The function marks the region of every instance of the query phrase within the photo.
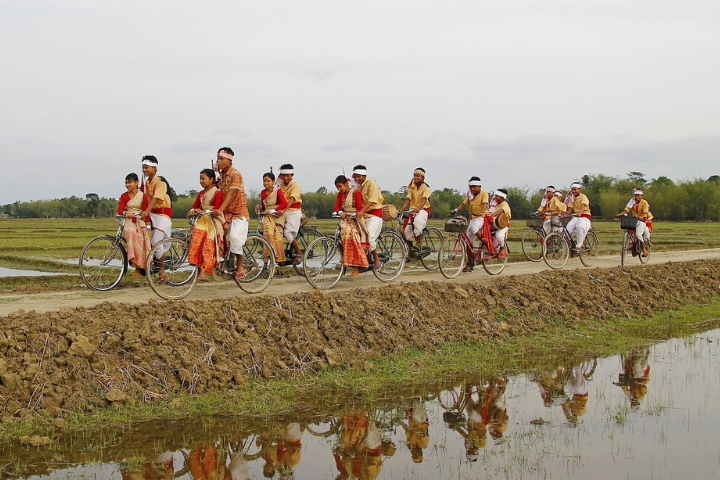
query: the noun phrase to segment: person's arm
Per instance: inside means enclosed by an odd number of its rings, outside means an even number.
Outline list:
[[[284,192],[283,194],[282,190],[278,189],[277,193],[278,205],[276,208],[276,211],[282,211],[286,209],[288,207],[289,203],[285,197]]]
[[[337,196],[336,197],[336,201],[333,210],[334,213],[337,213],[341,211],[342,196],[342,192],[338,192]]]
[[[123,215],[126,211],[126,205],[129,200],[129,195],[127,192],[122,194],[119,200],[119,206],[118,204],[117,214],[119,215]]]
[[[212,205],[214,209],[219,209],[219,208],[222,204],[223,200],[223,196],[222,191],[218,190],[215,195],[213,199]]]

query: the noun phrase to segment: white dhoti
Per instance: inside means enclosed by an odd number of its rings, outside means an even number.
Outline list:
[[[581,248],[587,234],[591,227],[591,223],[590,219],[583,217],[575,217],[567,225],[566,229],[570,236],[575,238],[576,242],[576,247]]]
[[[504,228],[496,230],[494,233],[493,244],[495,248],[499,248],[500,246],[504,246],[507,238],[508,227],[504,227]]]
[[[470,220],[467,228],[466,233],[471,241],[476,240],[476,233],[482,230],[484,225],[484,217],[480,217],[476,218]]]
[[[408,241],[414,241],[415,237],[419,237],[424,229],[427,225],[428,221],[428,214],[426,210],[421,210],[416,214],[414,215],[413,222],[412,226],[406,225],[403,232],[405,237]]]
[[[172,226],[172,220],[166,216],[158,214],[150,213],[150,218],[152,226],[152,233],[151,242],[152,246],[171,236]],[[164,247],[158,248],[155,252],[155,258],[160,259],[166,253],[170,246],[168,243]]]
[[[650,232],[648,227],[646,223],[642,221],[638,221],[636,228],[636,237],[641,241],[646,242],[650,242]]]
[[[231,221],[228,233],[228,240],[231,253],[241,255],[243,254],[243,247],[246,243],[248,231],[248,219],[244,217],[233,217]]]
[[[376,243],[383,226],[383,219],[376,216],[372,215],[366,218],[365,217],[365,222],[368,234],[368,239],[369,247],[370,251],[374,251],[377,245]]]
[[[285,220],[284,229],[283,233],[285,238],[288,242],[292,242],[297,237],[300,227],[302,216],[301,210],[294,210],[292,211],[285,211],[284,216]]]

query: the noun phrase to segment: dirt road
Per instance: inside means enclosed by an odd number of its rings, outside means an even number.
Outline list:
[[[120,288],[107,292],[96,292],[85,289],[17,295],[0,295],[0,315],[6,315],[19,310],[41,312],[55,311],[65,307],[71,308],[80,306],[89,307],[103,302],[144,303],[151,299],[160,300],[148,286],[139,288]],[[476,280],[489,281],[494,278],[486,274],[482,268],[476,268],[474,272],[462,274],[455,280],[447,280],[438,272],[426,272],[417,261],[407,265],[404,273],[394,284],[428,281],[444,282]],[[198,284],[187,300],[197,300],[236,297],[249,297],[232,282]],[[686,251],[656,252],[651,256],[651,264],[656,264],[720,258],[720,249],[703,249]],[[281,296],[293,293],[310,292],[314,290],[302,277],[294,276],[289,278],[276,278],[265,291],[253,296]],[[353,279],[345,276],[331,292],[382,285],[370,272]],[[520,262],[509,264],[501,276],[526,275],[549,270],[545,263]],[[619,255],[598,258],[593,268],[612,268],[620,265]],[[578,259],[571,259],[563,270],[584,269]],[[631,259],[630,267],[642,267],[637,259]]]

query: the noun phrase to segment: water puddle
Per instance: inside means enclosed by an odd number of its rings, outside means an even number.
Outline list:
[[[253,479],[395,479],[506,478],[662,479],[717,478],[720,474],[720,447],[717,439],[720,422],[720,329],[607,358],[549,362],[545,367],[518,375],[494,377],[476,375],[442,385],[404,393],[404,398],[379,400],[370,408],[350,404],[319,406],[315,412],[293,412],[277,418],[211,417],[167,422],[146,422],[118,431],[106,432],[94,437],[57,438],[49,447],[8,446],[0,448],[0,461],[6,475],[43,479],[88,478],[133,479]]]
[[[31,276],[47,276],[68,275],[68,273],[56,272],[45,272],[33,270],[15,269],[3,267],[0,267],[0,277],[8,277]]]

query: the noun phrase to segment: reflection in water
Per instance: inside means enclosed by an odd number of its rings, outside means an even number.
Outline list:
[[[476,375],[418,391],[398,392],[398,396],[365,406],[342,403],[312,413],[296,412],[280,418],[265,419],[234,417],[185,419],[177,422],[148,422],[134,426],[131,432],[105,433],[97,438],[58,438],[51,449],[4,447],[0,452],[0,464],[12,464],[12,459],[22,458],[24,472],[45,478],[190,479],[354,479],[409,478],[424,479],[447,478],[709,478],[720,476],[720,452],[717,448],[717,426],[720,421],[720,353],[720,330],[600,360],[572,359],[555,360],[525,375]],[[59,457],[64,463],[81,465],[70,469],[58,468]],[[682,383],[683,389],[661,388]],[[104,440],[101,450],[91,448]],[[649,383],[651,362],[654,381]]]
[[[650,352],[649,348],[642,351],[631,351],[630,353],[621,355],[622,371],[618,376],[618,381],[615,385],[620,386],[628,399],[631,408],[636,409],[639,407],[641,401],[645,396],[647,392],[650,375],[650,366],[648,363],[648,359]]]

